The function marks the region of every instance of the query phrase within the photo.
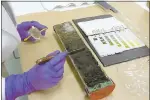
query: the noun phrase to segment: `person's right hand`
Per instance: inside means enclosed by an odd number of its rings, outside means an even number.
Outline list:
[[[12,75],[7,77],[6,80],[5,85],[6,89],[5,90],[6,96],[6,100],[15,100],[15,98],[16,98],[23,95],[39,90],[44,90],[52,87],[58,84],[63,77],[64,69],[64,65],[67,54],[67,52],[61,52],[61,54],[58,50],[54,52],[48,55],[50,56],[54,56],[54,58],[53,58],[49,61],[44,64],[40,65],[36,65],[28,71],[22,74]]]
[[[64,68],[65,59],[67,55],[67,52],[63,52],[59,53],[61,52],[57,50],[57,51],[54,52],[48,55],[49,56],[54,56],[54,58],[53,58],[49,61],[44,64],[39,65],[35,65],[32,69],[27,72],[27,78],[28,80],[32,85],[35,90],[42,90],[53,87],[53,86],[57,85],[59,81],[63,78]]]

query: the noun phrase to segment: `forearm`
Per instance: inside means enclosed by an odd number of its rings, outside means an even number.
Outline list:
[[[5,92],[6,100],[15,100],[15,98],[16,98],[23,95],[28,94],[34,91],[35,91],[35,90],[31,84],[28,80],[27,73],[23,73],[23,74],[12,75],[7,77],[5,80]]]

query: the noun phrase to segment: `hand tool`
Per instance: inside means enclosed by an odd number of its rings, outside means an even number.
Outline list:
[[[43,57],[37,60],[36,63],[36,64],[40,64],[38,65],[43,64],[47,62],[56,56],[45,56],[47,57]],[[71,55],[79,52],[85,50],[84,46],[83,48],[77,49],[67,53],[69,54],[67,55]]]

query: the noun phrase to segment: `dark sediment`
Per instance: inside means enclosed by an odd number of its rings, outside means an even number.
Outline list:
[[[54,29],[57,35],[59,36],[65,47],[69,52],[71,51],[85,47],[86,48],[85,50],[72,55],[71,54],[71,59],[73,59],[75,66],[80,74],[82,78],[86,84],[87,86],[92,88],[96,85],[99,84],[99,88],[101,87],[99,83],[103,83],[107,81],[109,81],[109,80],[105,75],[104,73],[99,66],[97,62],[90,51],[88,49],[85,45],[84,43],[77,33],[76,30],[75,30],[70,22],[67,22],[62,24],[56,25],[55,24]]]
[[[85,46],[85,45],[82,40],[78,35],[76,32],[76,31],[73,27],[71,23],[65,23],[61,25],[58,25],[54,26],[54,28],[56,32],[59,36],[60,37],[62,42],[63,42],[65,47],[68,52],[70,52],[77,49],[82,48]]]
[[[79,72],[83,78],[85,82],[87,85],[87,86],[92,87],[93,87],[99,83],[104,83],[102,82],[108,81],[108,80],[98,65],[97,61],[95,59],[92,55],[90,51],[86,49],[86,50],[80,52],[75,54],[71,55],[71,57],[73,60],[76,66],[79,71]]]

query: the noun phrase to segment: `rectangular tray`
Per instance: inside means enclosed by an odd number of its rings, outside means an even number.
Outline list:
[[[98,64],[98,63],[95,59],[92,54],[86,46],[83,41],[78,34],[73,26],[70,22],[64,22],[66,23],[59,24],[54,26],[53,28],[58,37],[59,41],[61,41],[61,42],[66,50],[70,52],[70,51],[82,48],[83,47],[85,47],[85,50],[82,51],[71,55],[69,55],[69,57],[71,60],[77,72],[85,87],[86,92],[90,95],[91,93],[99,90],[108,86],[110,86],[114,85],[114,83],[103,71]]]

